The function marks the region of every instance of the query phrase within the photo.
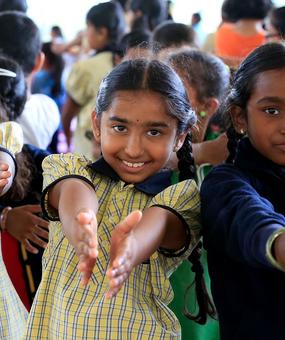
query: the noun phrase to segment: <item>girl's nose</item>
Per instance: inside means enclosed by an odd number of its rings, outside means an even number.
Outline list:
[[[125,147],[125,151],[127,155],[131,158],[136,158],[140,157],[143,153],[144,152],[143,143],[141,138],[138,134],[134,133],[131,135],[130,135],[127,141],[127,143]]]

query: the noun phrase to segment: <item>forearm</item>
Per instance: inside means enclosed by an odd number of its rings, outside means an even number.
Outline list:
[[[72,120],[78,113],[80,109],[80,105],[79,105],[69,96],[68,95],[66,101],[64,104],[62,112],[62,121],[63,129],[65,134],[69,139],[70,135],[70,125]]]
[[[68,239],[72,242],[75,231],[76,223],[74,223],[76,217],[80,211],[85,211],[92,210],[96,216],[98,208],[98,203],[96,195],[94,189],[90,185],[79,179],[70,178],[62,181],[56,184],[49,195],[49,202],[54,208],[58,209],[59,216],[62,223],[62,227],[65,234]]]
[[[136,245],[134,263],[134,267],[149,258],[159,247],[176,250],[181,249],[185,243],[186,239],[186,228],[183,222],[175,214],[168,210],[163,208],[155,206],[144,210],[142,219],[134,230],[134,237],[136,241]]]

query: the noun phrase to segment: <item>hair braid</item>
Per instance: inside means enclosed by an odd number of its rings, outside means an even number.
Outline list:
[[[227,134],[228,140],[227,147],[229,151],[229,155],[226,161],[228,163],[233,163],[235,159],[237,151],[238,144],[240,139],[241,139],[241,135],[236,132],[233,126],[232,126],[227,130]]]
[[[207,315],[213,318],[217,317],[216,316],[216,310],[210,296],[209,296],[204,278],[204,272],[203,267],[200,260],[202,249],[202,242],[200,241],[196,246],[192,252],[188,259],[192,264],[191,270],[195,273],[195,278],[191,285],[186,289],[185,293],[185,297],[184,301],[187,301],[187,297],[189,292],[191,288],[195,285],[195,291],[199,308],[198,313],[195,315],[189,311],[185,302],[184,309],[184,314],[187,318],[192,320],[200,324],[205,324],[207,320]]]
[[[207,290],[204,278],[204,271],[200,259],[201,256],[202,242],[200,241],[193,250],[191,254],[188,259],[192,264],[192,270],[195,274],[195,278],[192,284],[187,288],[185,293],[185,297],[187,296],[190,289],[195,285],[195,291],[199,308],[199,312],[195,315],[190,313],[187,308],[185,303],[184,309],[184,313],[186,317],[200,324],[205,324],[207,320],[207,315],[214,317],[216,312],[213,302],[211,300]],[[188,179],[194,178],[195,174],[195,168],[194,159],[192,151],[192,145],[191,140],[192,135],[190,131],[186,137],[182,147],[177,153],[178,160],[179,178],[180,181]]]
[[[182,146],[177,152],[178,163],[179,177],[179,181],[182,181],[186,179],[193,179],[195,176],[195,167],[193,154],[192,145],[192,133],[190,132],[189,131]]]

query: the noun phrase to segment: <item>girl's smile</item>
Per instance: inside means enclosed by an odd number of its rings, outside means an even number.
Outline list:
[[[177,135],[177,121],[168,114],[168,109],[164,99],[158,94],[154,92],[143,90],[137,91],[118,91],[108,110],[104,112],[100,120],[96,119],[95,114],[93,116],[95,139],[100,143],[102,152],[104,158],[109,164],[125,182],[132,183],[136,183],[141,182],[161,170],[165,165],[174,149],[182,145],[186,134]]]

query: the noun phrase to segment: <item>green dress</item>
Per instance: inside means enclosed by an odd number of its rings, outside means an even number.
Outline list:
[[[187,301],[187,307],[190,312],[196,312],[196,303],[194,287],[190,289],[189,293],[185,299],[185,293],[188,286],[194,281],[195,275],[191,269],[191,264],[188,260],[184,260],[182,264],[178,268],[171,276],[170,280],[174,293],[174,298],[170,304],[169,307],[176,315],[180,323],[182,331],[182,340],[220,340],[219,329],[219,324],[216,320],[209,318],[205,325],[200,325],[193,321],[188,319],[183,313],[184,307],[184,301]],[[206,252],[203,248],[201,259],[205,274],[204,275],[208,292],[210,292],[210,280],[208,272],[208,268],[206,254]],[[209,171],[211,167],[210,165],[206,165],[197,170],[197,174],[199,178],[197,180],[199,187],[203,179]],[[206,140],[214,139],[220,134],[215,131],[211,130],[207,134]],[[172,177],[172,183],[178,183],[178,174],[174,173]]]

